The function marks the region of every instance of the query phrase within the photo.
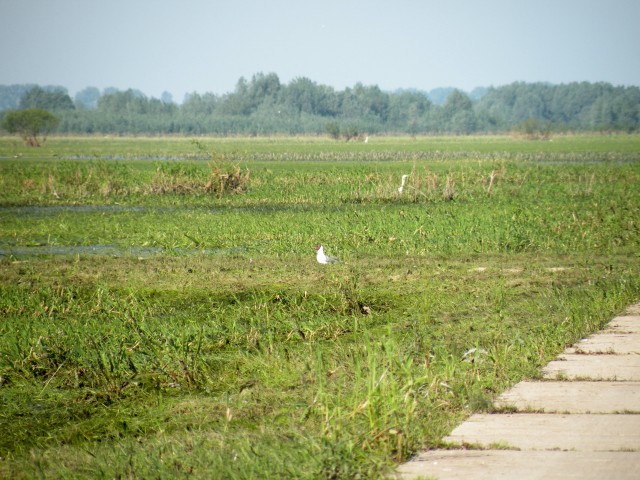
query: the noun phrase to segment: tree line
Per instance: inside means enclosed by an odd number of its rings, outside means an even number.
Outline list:
[[[341,91],[303,77],[282,84],[275,73],[257,73],[249,80],[240,77],[233,91],[223,95],[194,93],[188,94],[180,105],[173,102],[169,94],[163,94],[161,99],[147,96],[139,90],[129,89],[125,91],[110,89],[100,92],[95,86],[79,91],[72,100],[64,87],[18,86],[0,86],[0,109],[5,111],[19,109],[41,109],[54,113],[58,119],[57,131],[62,133],[223,135],[312,134],[328,134],[337,138],[352,138],[360,135],[380,133],[429,134],[451,133],[455,134],[494,133],[517,130],[527,133],[558,131],[638,131],[640,126],[640,88],[633,86],[614,86],[608,83],[579,82],[560,85],[518,82],[503,86],[479,89],[469,94],[457,89],[449,89],[442,102],[436,102],[424,92],[414,90],[382,91],[377,85],[367,86],[360,83]]]

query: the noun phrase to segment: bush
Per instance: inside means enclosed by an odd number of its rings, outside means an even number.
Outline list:
[[[331,122],[326,124],[325,129],[326,133],[333,139],[337,140],[340,136],[340,129],[339,125],[335,122]]]
[[[551,126],[550,122],[544,123],[539,118],[529,118],[514,127],[514,134],[531,140],[544,139],[548,139],[551,132]]]
[[[34,147],[39,147],[40,143],[38,139],[38,135],[44,135],[54,130],[59,125],[59,119],[54,115],[46,110],[36,109],[9,111],[2,120],[2,127],[10,133],[20,135],[26,145]]]

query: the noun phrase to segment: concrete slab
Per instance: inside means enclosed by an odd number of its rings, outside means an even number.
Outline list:
[[[640,381],[640,355],[633,354],[625,355],[600,355],[578,354],[562,354],[555,360],[549,363],[542,371],[544,377],[550,379],[580,379],[630,381]]]
[[[525,381],[518,384],[498,397],[494,404],[498,408],[515,408],[519,411],[532,411],[548,413],[640,413],[640,382],[595,382],[573,381],[564,382],[548,381],[537,382]]]
[[[419,477],[437,478],[441,480],[483,480],[506,479],[533,480],[568,480],[572,479],[589,480],[615,479],[620,480],[637,480],[640,469],[640,452],[578,452],[548,451],[544,452],[495,450],[491,451],[465,450],[437,450],[424,452],[413,460],[400,466],[397,478],[408,479]]]
[[[640,451],[640,415],[596,414],[541,414],[517,413],[515,414],[475,414],[455,429],[444,441],[459,445],[470,444],[478,444],[484,447],[506,447],[524,450],[544,450],[613,451],[623,450]]]
[[[630,306],[626,309],[625,315],[640,315],[640,302]]]
[[[603,333],[611,331],[618,333],[640,333],[640,316],[620,316],[614,318],[603,332]]]
[[[640,333],[619,333],[609,332],[594,335],[584,339],[577,343],[571,348],[566,350],[567,353],[581,353],[628,354],[632,353],[636,354],[640,354]]]

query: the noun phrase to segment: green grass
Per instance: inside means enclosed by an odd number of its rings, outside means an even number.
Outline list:
[[[527,142],[506,137],[374,138],[367,144],[332,142],[319,138],[217,139],[52,138],[38,151],[23,149],[10,139],[0,137],[0,157],[0,171],[0,477],[339,478],[378,478],[421,448],[435,447],[466,414],[490,409],[493,397],[522,378],[539,378],[541,367],[568,345],[605,324],[640,294],[640,136],[560,136],[549,142]],[[204,189],[217,165],[235,165],[250,172],[245,190],[237,194]],[[342,262],[331,266],[317,265],[312,247],[319,242]],[[404,196],[398,194],[399,177],[411,174]]]

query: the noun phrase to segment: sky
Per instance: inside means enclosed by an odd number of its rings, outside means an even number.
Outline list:
[[[168,91],[179,104],[187,93],[231,93],[241,76],[248,80],[256,73],[276,73],[283,84],[300,77],[341,90],[359,82],[389,91],[401,88],[428,90],[441,87],[454,87],[469,92],[475,88],[506,85],[517,81],[561,83],[602,81],[624,86],[640,86],[640,1],[633,0],[162,0],[0,0],[0,85],[26,84],[55,85],[66,87],[72,97],[85,87],[135,89],[157,98]]]

